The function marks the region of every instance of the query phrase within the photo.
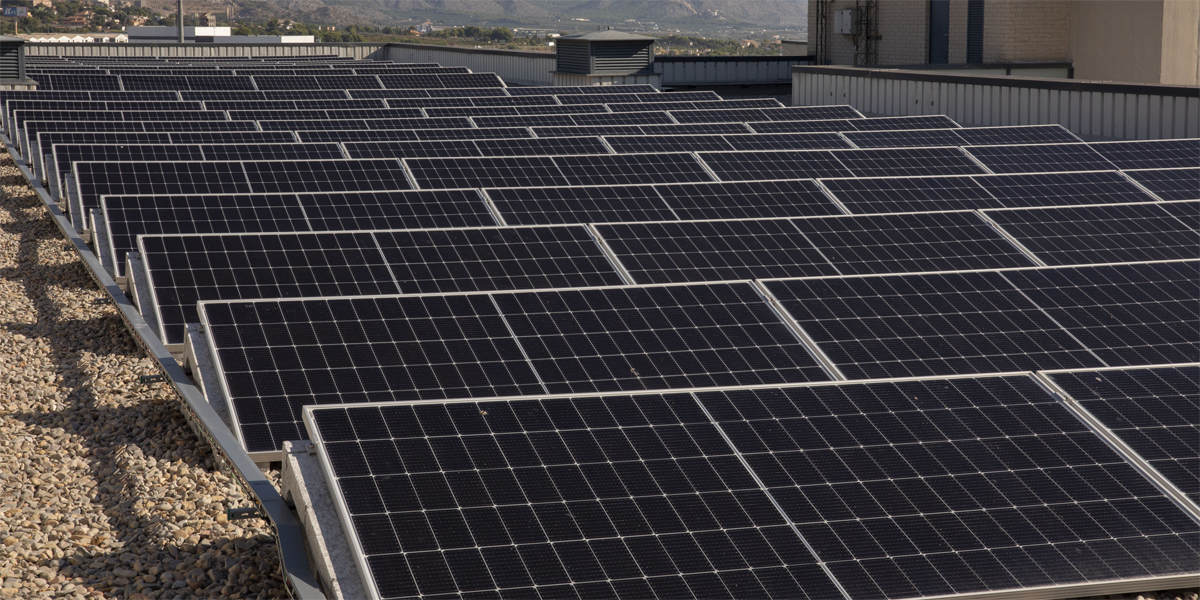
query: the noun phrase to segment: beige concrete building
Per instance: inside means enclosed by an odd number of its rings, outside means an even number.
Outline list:
[[[809,0],[809,53],[816,54],[823,64],[871,65],[970,64],[992,65],[1029,62],[1063,62],[1072,64],[1077,79],[1192,85],[1200,85],[1200,0]]]

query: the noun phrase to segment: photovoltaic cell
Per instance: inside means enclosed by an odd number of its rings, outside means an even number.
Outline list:
[[[704,152],[699,155],[721,181],[746,181],[793,178],[838,177],[855,175],[841,163],[831,151],[795,151],[773,152],[761,151],[759,152]]]
[[[676,219],[675,215],[654,190],[653,186],[591,186],[587,187],[534,187],[501,189],[493,188],[485,191],[507,223],[517,225],[635,221],[655,221]]]
[[[1161,209],[1174,216],[1193,229],[1200,230],[1200,201],[1182,201],[1178,202],[1167,202],[1156,205]]]
[[[81,204],[84,210],[99,207],[101,196],[112,195],[218,194],[243,194],[255,191],[247,180],[240,163],[192,162],[76,162],[74,168]]]
[[[1099,171],[1116,169],[1114,165],[1086,144],[1043,144],[1045,145],[1003,146],[971,146],[965,150],[995,173],[1035,173],[1061,171]]]
[[[1175,140],[1161,140],[1093,143],[1088,145],[1121,169],[1137,169],[1200,168],[1200,139],[1179,139]]]
[[[984,173],[984,171],[957,148],[907,148],[903,149],[884,149],[850,150],[833,154],[850,172],[860,177],[890,176],[949,175]]]
[[[694,395],[850,598],[909,598],[995,592],[1196,572],[1196,523],[1029,376],[1008,376],[707,392]]]
[[[574,227],[548,227],[376,232],[374,236],[403,293],[430,293],[621,285],[625,283],[585,228]]]
[[[491,156],[519,156],[581,154],[610,154],[608,148],[597,138],[564,138],[528,139],[416,141],[382,142],[349,142],[344,145],[350,158],[417,158]]]
[[[1022,267],[1035,266],[1033,262],[975,214],[967,212],[948,212],[890,215],[793,219],[794,224],[841,275]]]
[[[848,379],[1007,372],[1061,368],[1091,368],[1105,365],[998,272],[969,272],[870,277],[767,281],[766,286]]]
[[[1060,265],[1192,259],[1200,259],[1200,246],[1197,242],[1197,232],[1154,203],[1129,205],[1110,205],[1033,209],[988,211],[987,215],[1048,265]]]
[[[743,221],[704,221],[604,224],[596,225],[599,233],[637,283],[673,283],[809,276],[839,274],[836,270],[789,220],[747,220]]]
[[[707,181],[712,179],[691,154],[662,154],[658,155],[603,155],[581,156],[421,159],[404,159],[418,186],[423,189],[435,189],[453,187],[525,187],[598,184],[627,184],[681,181]]]
[[[378,228],[401,229],[487,226],[497,224],[477,191],[468,189],[425,191],[392,191],[310,194],[298,194],[297,198],[313,230],[356,230]]]
[[[1200,367],[1193,365],[1179,365],[1174,367],[1066,372],[1049,374],[1051,379],[1187,496],[1195,503],[1200,504],[1200,452],[1196,442],[1200,437]]]
[[[354,402],[629,390],[823,380],[829,377],[748,283],[689,286],[600,288],[596,289],[465,295],[200,303],[200,312],[219,364],[242,438],[250,452],[277,450],[284,440],[301,439],[297,424],[301,405]]]
[[[1200,200],[1200,168],[1187,168],[1183,169],[1170,169],[1125,171],[1126,175],[1146,188],[1163,200]]]
[[[879,213],[957,210],[969,210],[1006,205],[993,196],[971,177],[894,177],[890,178],[845,178],[822,179],[820,183],[853,213]]]
[[[1038,206],[1150,202],[1155,199],[1117,173],[1113,172],[1095,172],[1091,173],[1061,173],[982,176],[973,179],[998,200],[997,207],[1034,207]]]
[[[1132,366],[1200,361],[1200,308],[1196,300],[1196,282],[1200,280],[1200,261],[1131,264],[1129,265],[1065,267],[1032,271],[1015,271],[1004,274],[1024,293],[1110,366]]]
[[[846,138],[860,148],[890,148],[913,147],[954,146],[963,144],[961,137],[957,136],[953,130],[943,129],[939,130],[905,130],[883,131],[849,131],[843,132]]]
[[[293,192],[297,193],[314,192],[403,190],[412,189],[398,161],[381,159],[363,160],[262,161],[249,161],[241,163],[253,192],[267,193]]]
[[[785,180],[781,181],[755,181],[722,183],[673,184],[654,187],[673,213],[681,219],[727,219],[760,218],[841,214],[838,208],[812,180]]]
[[[522,401],[314,408],[304,414],[346,510],[344,516],[357,552],[364,554],[370,580],[381,598],[420,597],[460,593],[466,596],[573,598],[671,598],[752,597],[801,599],[840,597],[840,592],[690,395],[673,394]]]
[[[956,129],[955,132],[963,141],[967,145],[1034,144],[1055,143],[1070,143],[1083,141],[1060,125],[1047,125],[1010,126],[1000,127],[973,127]]]

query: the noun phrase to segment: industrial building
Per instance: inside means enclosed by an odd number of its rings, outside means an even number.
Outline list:
[[[1025,63],[1068,63],[1064,65],[1046,65],[1051,69],[1068,69],[1067,75],[1079,79],[1186,85],[1200,84],[1200,3],[1193,0],[887,0],[811,0],[809,4],[809,52],[817,56],[817,64],[869,66],[958,65],[1021,65]],[[1055,76],[1050,72],[1029,74]]]

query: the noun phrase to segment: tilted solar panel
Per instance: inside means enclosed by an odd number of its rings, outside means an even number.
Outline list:
[[[602,102],[607,103],[618,102],[622,103],[671,102],[718,101],[723,99],[717,93],[710,91],[695,91],[681,92],[677,91],[667,94],[657,92],[653,93],[611,93],[589,94],[565,94],[558,98],[558,102],[565,104],[583,104],[595,102],[592,96],[600,96]]]
[[[1159,208],[1174,216],[1190,227],[1196,230],[1200,230],[1200,201],[1176,201],[1174,202],[1166,202],[1156,205]]]
[[[607,135],[691,135],[735,133],[742,134],[750,132],[745,125],[737,123],[710,123],[703,124],[669,125],[662,124],[640,125],[563,126],[544,127],[535,125],[530,128],[539,137],[551,137]]]
[[[519,156],[581,154],[610,154],[608,149],[599,138],[553,138],[545,139],[456,140],[380,142],[345,142],[349,158],[399,158],[501,156]]]
[[[348,536],[375,593],[384,598],[460,593],[467,597],[626,598],[688,598],[743,597],[807,599],[841,597],[841,593],[798,537],[691,396],[675,394],[594,398],[467,402],[430,405],[388,404],[380,407],[318,408],[304,415],[338,497],[345,499],[343,517]]]
[[[837,205],[828,198],[812,180],[783,180],[779,181],[756,181],[721,183],[686,183],[655,186],[654,188],[665,201],[670,210],[681,219],[729,219],[824,215],[841,214]]]
[[[350,89],[381,89],[380,81],[375,75],[305,75],[301,76],[291,75],[272,76],[268,75],[254,75],[254,83],[259,90],[277,90],[294,89],[298,90],[323,89],[343,90]]]
[[[1036,173],[1058,171],[1097,171],[1112,170],[1116,167],[1088,145],[1080,144],[1019,145],[1015,146],[972,146],[965,149],[994,173]]]
[[[675,214],[662,200],[651,186],[623,186],[493,188],[484,190],[507,223],[517,225],[635,221],[654,221],[676,219]]]
[[[985,172],[958,148],[904,148],[900,149],[878,149],[850,150],[833,153],[835,157],[851,172],[860,177],[919,175],[950,175],[984,173]]]
[[[258,121],[259,125],[263,131],[292,131],[300,129],[317,130],[365,130],[414,129],[467,129],[473,127],[469,118],[403,118],[399,119],[366,119],[299,121],[288,120],[278,121]]]
[[[1089,173],[1060,173],[980,176],[973,178],[1001,203],[995,206],[1014,207],[1032,207],[1050,205],[1068,205],[1114,203],[1150,202],[1154,199],[1116,172],[1093,172]]]
[[[716,100],[708,101],[686,101],[680,100],[659,102],[653,103],[656,109],[669,111],[688,110],[730,109],[749,108],[770,108],[783,107],[775,98],[754,98],[752,99]],[[634,112],[646,110],[646,103],[641,101],[629,102],[614,100],[606,103],[613,112]]]
[[[794,219],[793,224],[840,274],[900,273],[908,272],[1006,268],[1032,266],[1036,264],[976,215],[969,212],[947,212],[888,215],[871,215]]]
[[[1026,125],[1028,126],[974,127],[956,129],[955,133],[961,138],[966,145],[1028,144],[1043,143],[1069,143],[1083,141],[1061,125]]]
[[[951,210],[972,210],[1006,205],[985,190],[973,177],[952,176],[945,177],[832,178],[820,180],[822,185],[852,213],[879,213]]]
[[[1178,365],[1166,367],[1139,369],[1120,369],[1047,373],[1048,377],[1188,497],[1194,503],[1200,504],[1200,451],[1195,441],[1200,437],[1200,368],[1195,365]]]
[[[843,133],[847,139],[860,148],[890,148],[913,147],[950,146],[962,145],[963,141],[953,130],[947,129],[939,130],[903,130],[881,131],[847,131]]]
[[[394,89],[378,90],[374,89],[360,90],[347,90],[346,92],[353,98],[430,98],[487,97],[504,97],[509,96],[504,88],[478,88],[438,89]]]
[[[1135,181],[1163,200],[1200,200],[1200,168],[1187,168],[1183,169],[1137,170],[1125,171],[1126,176]]]
[[[439,189],[451,187],[528,187],[543,186],[650,183],[657,182],[708,181],[712,179],[691,154],[661,154],[657,155],[621,155],[496,157],[445,159],[403,159],[419,189]]]
[[[120,77],[122,88],[127,91],[136,90],[256,90],[254,83],[250,77],[226,76],[185,76],[153,75],[128,75]]]
[[[458,139],[486,139],[531,138],[532,134],[528,128],[479,128],[475,129],[439,129],[417,130],[360,130],[296,131],[301,142],[358,142],[381,141],[404,141]]]
[[[137,196],[106,196],[102,203],[106,225],[109,232],[110,256],[121,257],[137,249],[137,235],[309,231],[341,231],[377,228],[430,228],[490,226],[496,223],[483,200],[475,190],[440,190],[434,191],[350,192],[342,193]],[[115,274],[121,275],[125,266],[118,261]]]
[[[1200,259],[1200,246],[1197,242],[1197,232],[1186,224],[1163,210],[1161,204],[1146,203],[1129,205],[1111,205],[987,211],[986,216],[994,221],[1048,265],[1058,265],[1172,260],[1179,259]],[[1193,207],[1200,215],[1200,204]]]
[[[284,440],[298,439],[299,409],[303,404],[587,392],[825,380],[829,377],[749,283],[610,288],[465,295],[200,303],[200,313],[229,393],[239,435],[250,452],[278,450]],[[267,355],[275,358],[270,364],[256,359]]]
[[[1106,365],[1020,291],[1001,272],[936,273],[873,277],[778,280],[765,282],[767,288],[833,362],[850,379],[1006,372],[1060,368],[1092,368]]]
[[[355,191],[395,191],[411,189],[411,185],[398,161],[379,159],[365,160],[249,161],[241,163],[253,192],[262,193],[289,193]]]
[[[837,275],[837,271],[789,220],[715,221],[597,224],[597,230],[636,283],[675,283],[827,275]]]
[[[1188,261],[1109,266],[1064,267],[1032,271],[1015,271],[1004,274],[1014,285],[1041,307],[1065,329],[1087,346],[1109,366],[1132,366],[1182,362],[1200,362],[1200,304],[1196,300],[1196,282],[1200,280],[1200,262]]]
[[[507,92],[512,96],[531,95],[547,95],[612,94],[639,93],[656,94],[661,92],[651,85],[641,84],[633,85],[591,86],[548,86],[544,87],[538,86],[507,88]]]
[[[1159,140],[1091,143],[1089,146],[1121,169],[1137,169],[1200,168],[1200,139]]]

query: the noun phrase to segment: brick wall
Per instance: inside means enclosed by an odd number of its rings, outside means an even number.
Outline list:
[[[1071,0],[987,0],[984,9],[984,25],[983,62],[1052,61],[1070,60]],[[878,65],[910,65],[928,63],[929,0],[879,0],[877,29],[882,39],[878,40]],[[835,10],[855,8],[855,0],[835,0],[828,5],[829,53],[833,64],[854,64],[854,49],[851,37],[833,32]],[[950,0],[950,36],[949,63],[966,63],[966,36],[968,0]],[[816,52],[816,10],[814,1],[809,10],[810,52]]]
[[[1068,60],[1070,55],[1070,33],[1071,11],[1070,0],[990,0],[985,3],[983,53],[984,62],[1049,61],[1059,61]],[[965,8],[963,17],[965,26]]]

